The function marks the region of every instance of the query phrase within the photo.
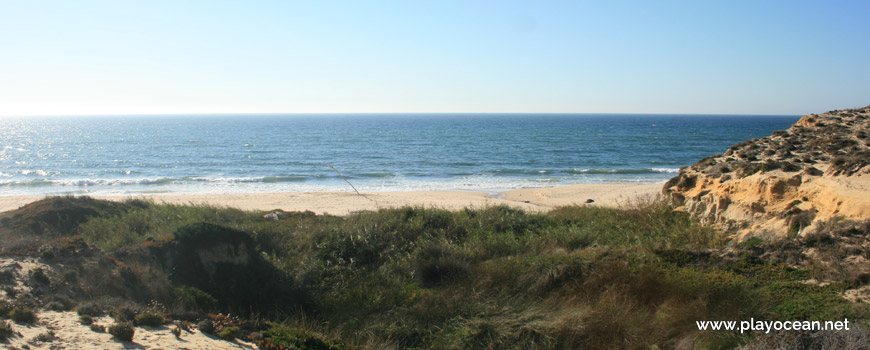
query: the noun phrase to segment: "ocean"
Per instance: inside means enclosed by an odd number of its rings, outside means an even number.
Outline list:
[[[0,195],[117,194],[286,192],[291,191],[354,191],[334,170],[338,171],[360,191],[461,190],[495,192],[504,190],[588,183],[663,183],[680,169],[712,154],[723,153],[731,145],[790,127],[800,116],[584,114],[332,114],[324,115],[191,115],[0,118]]]

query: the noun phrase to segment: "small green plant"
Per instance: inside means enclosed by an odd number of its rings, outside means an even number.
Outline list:
[[[9,312],[9,316],[14,322],[22,324],[32,324],[36,322],[37,318],[34,312],[28,308],[20,307],[16,307]]]
[[[93,332],[101,333],[105,333],[106,331],[106,330],[105,326],[97,324],[92,324],[91,323],[90,328]]]
[[[116,338],[120,340],[128,342],[132,341],[135,331],[134,327],[128,321],[123,323],[117,323],[113,325],[108,328],[108,332]]]
[[[165,324],[165,318],[163,314],[159,312],[143,312],[135,317],[135,324],[140,326],[159,327]]]
[[[218,331],[217,336],[224,340],[231,341],[239,337],[240,333],[240,328],[236,326],[226,326],[228,327],[223,327]]]
[[[84,325],[89,325],[93,324],[93,320],[92,316],[88,315],[83,315],[79,317],[79,319],[80,323]]]

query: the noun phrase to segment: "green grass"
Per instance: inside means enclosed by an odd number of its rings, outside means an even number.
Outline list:
[[[364,348],[491,349],[672,348],[689,340],[710,348],[732,348],[752,339],[750,335],[696,331],[695,320],[744,320],[843,319],[867,323],[870,313],[838,296],[845,287],[837,284],[821,287],[800,283],[811,275],[807,270],[766,262],[751,254],[728,260],[715,253],[727,245],[723,233],[695,222],[661,202],[633,203],[618,209],[584,206],[562,207],[546,213],[530,213],[504,206],[452,211],[411,207],[355,213],[345,218],[298,213],[276,222],[258,214],[226,208],[143,203],[126,210],[90,218],[76,229],[88,243],[114,253],[144,245],[156,246],[187,235],[209,240],[197,227],[216,225],[249,234],[260,254],[289,282],[312,299],[304,314],[292,303],[275,305],[267,310],[249,309],[255,316],[276,322],[263,336],[281,346],[349,346]],[[220,311],[228,309],[207,293],[180,283],[172,292],[180,309],[195,311]],[[751,239],[730,249],[749,252],[765,242]],[[227,337],[241,335],[226,327]],[[285,296],[259,295],[277,300]]]
[[[146,241],[146,239],[159,239],[171,235],[180,228],[189,225],[202,222],[213,223],[222,223],[242,221],[246,216],[244,212],[237,210],[201,205],[189,205],[157,204],[149,202],[141,202],[139,206],[123,212],[117,215],[94,217],[79,226],[78,230],[88,243],[110,251],[125,246]]]

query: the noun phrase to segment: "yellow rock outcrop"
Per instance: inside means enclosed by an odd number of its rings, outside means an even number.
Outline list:
[[[805,115],[789,129],[775,132],[770,136],[741,143],[730,148],[726,153],[709,157],[689,167],[682,168],[678,175],[666,183],[663,189],[664,197],[679,210],[685,210],[705,223],[719,225],[741,238],[747,235],[772,235],[776,236],[797,235],[812,231],[820,223],[837,217],[859,220],[870,218],[870,107],[861,109],[834,111],[818,115]]]

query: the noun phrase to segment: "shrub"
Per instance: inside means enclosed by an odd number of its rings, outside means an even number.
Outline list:
[[[83,315],[79,317],[80,323],[84,325],[91,325],[93,324],[93,320],[92,316],[88,315]]]
[[[71,270],[69,271],[64,272],[63,277],[64,281],[71,283],[77,283],[79,279],[79,276],[77,272]]]
[[[112,310],[111,315],[116,321],[123,322],[130,322],[135,320],[137,313],[131,306],[127,305],[120,305],[122,306],[117,306]]]
[[[82,316],[86,315],[93,316],[99,316],[104,314],[103,308],[99,305],[93,302],[88,302],[78,306],[76,309],[78,315]]]
[[[295,328],[292,328],[282,325],[273,324],[270,329],[263,333],[263,337],[273,343],[282,347],[293,349],[306,350],[349,350],[349,347],[341,343],[328,340],[323,335]]]
[[[44,270],[41,268],[37,268],[33,270],[32,269],[31,276],[35,281],[40,283],[42,284],[49,285],[50,281]]]
[[[8,338],[15,334],[15,333],[12,329],[10,324],[8,322],[4,321],[0,321],[0,342],[6,341]]]
[[[456,280],[463,277],[467,274],[468,264],[461,256],[448,246],[441,244],[435,244],[422,249],[419,253],[417,259],[417,272],[422,284],[427,287],[436,286]]]
[[[163,314],[158,312],[145,312],[140,314],[135,317],[135,324],[141,326],[159,327],[165,324],[165,318]]]
[[[105,326],[97,324],[92,324],[91,323],[90,328],[93,332],[102,333],[106,332],[106,330]]]
[[[209,319],[205,319],[197,323],[197,329],[199,329],[202,333],[211,334],[215,334],[215,329],[216,331],[215,325],[213,320]]]
[[[10,318],[17,323],[27,324],[31,324],[35,323],[37,319],[35,314],[32,310],[23,307],[19,308],[17,307],[12,309],[9,313]]]
[[[12,308],[11,304],[5,300],[0,299],[0,318],[7,318]]]
[[[227,326],[223,327],[218,331],[217,336],[222,339],[229,341],[231,341],[239,337],[240,333],[240,328],[236,326]]]
[[[209,312],[217,310],[218,301],[211,295],[195,287],[175,288],[176,301],[181,308],[192,311],[200,311]]]
[[[46,260],[50,260],[55,258],[55,253],[50,249],[44,249],[46,250],[42,250],[40,254],[41,257]]]
[[[108,332],[116,338],[120,340],[128,342],[132,341],[135,331],[134,327],[128,322],[121,323],[117,323],[113,325],[108,328]]]

